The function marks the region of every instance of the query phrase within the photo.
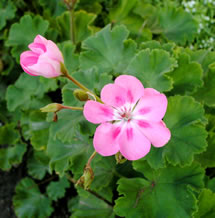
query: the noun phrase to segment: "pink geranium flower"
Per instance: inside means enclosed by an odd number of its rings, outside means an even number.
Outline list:
[[[32,43],[28,46],[31,51],[26,51],[21,54],[20,59],[20,63],[24,71],[29,74],[33,76],[42,76],[48,78],[56,77],[62,74],[61,69],[61,63],[65,63],[62,55],[59,49],[56,44],[52,41],[46,39],[40,35],[37,35],[35,38],[33,43]]]
[[[144,88],[141,82],[135,77],[127,75],[122,75],[115,79],[115,84],[108,84],[104,86],[101,92],[101,100],[105,103],[103,104],[91,100],[87,101],[84,107],[84,115],[87,120],[95,124],[100,124],[97,128],[95,133],[93,142],[96,152],[104,156],[108,156],[113,155],[120,151],[125,158],[129,160],[136,160],[145,156],[150,150],[151,144],[156,147],[162,147],[168,142],[171,136],[171,133],[162,120],[165,114],[167,107],[167,100],[166,96],[151,88]]]

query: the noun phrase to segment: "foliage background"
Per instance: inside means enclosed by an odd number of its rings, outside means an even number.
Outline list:
[[[38,0],[34,1],[20,0],[0,0],[0,135],[1,201],[3,217],[14,217],[12,210],[20,218],[51,217],[140,217],[148,218],[165,217],[183,218],[198,217],[215,218],[215,153],[215,85],[215,62],[214,41],[215,3],[209,0],[184,1],[134,0],[80,0],[76,3],[74,15],[75,41],[72,37],[70,26],[70,13],[62,0]],[[146,157],[140,160],[117,165],[114,157],[102,157],[97,155],[92,164],[95,178],[88,191],[74,185],[72,181],[76,180],[82,175],[84,166],[93,151],[92,137],[96,127],[84,120],[81,112],[65,111],[58,112],[58,122],[52,123],[53,114],[43,114],[38,109],[50,103],[55,102],[76,106],[84,105],[73,96],[75,86],[63,78],[47,79],[40,77],[31,77],[23,72],[19,64],[19,56],[38,33],[56,42],[64,55],[66,66],[71,74],[98,95],[104,85],[113,81],[115,77],[121,74],[130,74],[139,78],[145,87],[152,87],[168,95],[168,109],[164,120],[173,135],[170,141],[164,148],[152,149]]]

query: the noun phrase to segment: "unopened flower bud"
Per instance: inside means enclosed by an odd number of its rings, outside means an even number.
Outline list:
[[[76,91],[75,89],[73,93],[76,98],[81,101],[85,101],[89,100],[89,97],[87,92],[81,89],[76,89]]]
[[[52,103],[50,104],[49,104],[42,108],[40,108],[41,112],[58,112],[62,107],[60,104],[56,103]]]
[[[90,166],[86,166],[84,170],[84,172],[82,176],[80,178],[76,184],[78,185],[82,185],[80,186],[84,187],[85,190],[87,190],[91,187],[90,186],[93,181],[94,177],[94,173],[91,167]]]

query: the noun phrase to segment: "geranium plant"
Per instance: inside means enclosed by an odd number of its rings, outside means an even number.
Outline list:
[[[215,31],[212,25],[214,19],[213,2],[207,1],[182,1],[128,0],[111,1],[107,0],[78,1],[74,0],[33,1],[31,5],[26,1],[3,1],[0,5],[1,22],[0,20],[1,39],[0,68],[0,112],[0,169],[9,173],[3,173],[1,188],[11,181],[12,186],[11,207],[18,218],[75,217],[132,217],[155,218],[159,217],[184,218],[211,218],[215,216],[215,181],[214,177],[215,157],[214,151],[215,145],[215,85],[215,56],[212,37]],[[202,46],[203,40],[211,40],[207,46]],[[13,175],[11,180],[3,179],[8,175]],[[2,211],[3,216],[9,217],[8,212]],[[209,20],[203,22],[206,16]],[[202,47],[209,48],[203,51]]]

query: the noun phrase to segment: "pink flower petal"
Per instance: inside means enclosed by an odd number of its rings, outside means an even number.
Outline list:
[[[20,57],[20,62],[21,66],[25,72],[33,76],[37,76],[35,75],[31,72],[28,70],[28,66],[30,66],[36,64],[38,60],[39,56],[35,53],[31,51],[26,51],[22,53]]]
[[[61,52],[57,46],[53,41],[49,40],[48,41],[46,47],[47,51],[45,52],[47,52],[47,56],[52,59],[57,61],[60,62],[64,63],[64,60]]]
[[[167,99],[165,95],[160,93],[155,90],[151,88],[147,88],[144,90],[144,94],[143,96],[138,103],[134,111],[134,118],[136,119],[140,119],[158,122],[159,121],[164,117],[167,107]]]
[[[120,125],[114,125],[110,123],[104,123],[98,126],[94,135],[94,139],[93,142],[95,150],[100,154],[104,156],[108,156],[116,154],[119,150],[119,146],[117,142],[121,131],[121,129]]]
[[[166,126],[164,122],[163,121],[157,122],[150,122],[139,120],[137,123],[141,131],[149,140],[153,145],[153,146],[157,147],[161,147],[163,146],[170,140],[171,134],[169,130]]]
[[[39,55],[44,53],[45,51],[46,53],[46,46],[44,44],[36,43],[30,43],[32,44],[28,44],[30,45],[28,46],[31,50]]]
[[[40,75],[45,77],[47,78],[51,78],[56,77],[60,75],[61,75],[61,67],[59,62],[53,60],[48,58],[46,55],[46,53],[45,53],[39,57],[37,64],[32,65],[27,68],[29,72],[30,72],[35,75],[40,76]]]
[[[131,160],[135,160],[139,159],[143,157],[150,151],[151,145],[150,141],[145,137],[139,129],[134,127],[129,124],[128,124],[126,128],[122,131],[122,133],[119,137],[119,141],[120,151],[121,153],[126,159]]]
[[[46,45],[48,41],[47,39],[40,35],[37,35],[34,40],[34,43],[37,43]]]
[[[90,100],[86,102],[84,106],[84,110],[83,113],[86,119],[90,122],[95,124],[102,123],[104,122],[113,120],[113,110],[112,108],[108,106],[95,101]]]
[[[127,101],[131,103],[135,103],[143,96],[144,92],[144,88],[142,84],[136,77],[128,75],[122,75],[118,77],[117,77],[115,81],[115,84],[122,87],[126,90],[126,95]]]
[[[113,84],[106,84],[101,91],[101,99],[105,104],[116,107],[119,107],[125,104],[126,102],[126,90],[123,88],[117,85]]]

